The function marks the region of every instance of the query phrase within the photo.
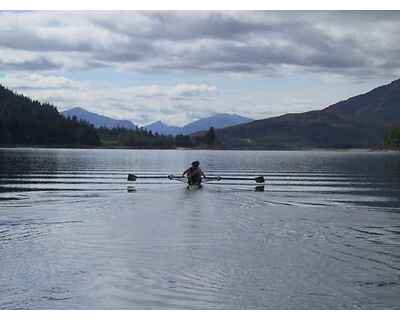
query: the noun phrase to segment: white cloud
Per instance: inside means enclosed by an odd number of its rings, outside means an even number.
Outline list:
[[[190,13],[172,12],[167,13],[131,12],[34,12],[20,13],[2,12],[0,16],[0,50],[14,50],[2,54],[2,62],[16,68],[19,63],[21,68],[34,69],[33,65],[36,61],[36,69],[83,69],[104,66],[137,70],[193,70],[211,72],[253,72],[262,73],[290,65],[325,73],[345,72],[355,75],[361,73],[379,74],[400,68],[400,62],[394,59],[400,50],[398,38],[400,27],[400,13],[374,12],[213,12]]]
[[[168,119],[171,123],[180,124],[184,122],[194,120],[188,114],[189,109],[198,109],[202,115],[208,115],[212,111],[201,106],[204,98],[212,99],[218,92],[217,87],[204,84],[195,84],[181,83],[173,86],[151,85],[122,87],[108,86],[86,81],[74,81],[64,77],[34,73],[19,73],[8,73],[3,80],[4,84],[9,88],[38,100],[55,104],[61,111],[77,105],[98,113],[121,119],[130,119],[142,125],[157,119]]]
[[[35,73],[9,73],[5,78],[7,85],[12,88],[17,90],[23,88],[31,90],[46,89],[78,89],[80,85],[78,82],[59,76],[46,75]]]
[[[258,118],[277,115],[287,112],[299,112],[327,105],[347,96],[393,79],[400,74],[400,44],[398,40],[400,28],[400,12],[167,12],[47,12],[0,12],[0,74],[5,74],[0,82],[34,98],[51,102],[63,109],[78,106],[117,118],[126,118],[142,124],[160,119],[173,124],[181,124],[213,112],[235,112]],[[148,77],[146,81],[124,82],[125,74]],[[122,75],[115,83],[109,75]],[[194,80],[184,77],[188,75],[197,75]],[[289,89],[284,88],[291,86],[291,79],[297,83]],[[281,85],[271,84],[271,78]],[[302,83],[307,77],[309,86]],[[174,77],[174,81],[164,81]]]
[[[199,97],[203,97],[214,96],[218,91],[216,87],[217,86],[210,86],[206,84],[200,84],[196,85],[192,84],[179,84],[174,87],[172,92],[175,97],[184,98]]]

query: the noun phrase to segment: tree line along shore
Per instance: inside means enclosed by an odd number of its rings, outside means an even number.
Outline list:
[[[139,127],[134,129],[118,128],[96,128],[91,124],[74,117],[64,117],[53,104],[43,103],[12,91],[0,85],[0,146],[5,147],[34,147],[38,146],[45,147],[63,148],[67,147],[74,148],[78,147],[101,148],[173,149],[178,148],[213,149],[307,149],[306,145],[285,146],[281,145],[266,147],[265,145],[237,146],[226,143],[227,138],[222,135],[222,131],[210,127],[208,131],[189,135],[179,134],[175,136],[171,135],[161,135]],[[392,126],[386,130],[381,145],[370,146],[376,149],[383,149],[400,150],[400,128]],[[321,148],[325,148],[322,144]]]
[[[0,146],[10,147],[25,146],[70,147],[84,146],[88,147],[153,148],[191,148],[208,146],[212,147],[217,144],[214,128],[210,128],[205,134],[195,136],[183,135],[171,136],[159,135],[143,128],[128,129],[122,128],[96,128],[92,125],[75,117],[65,117],[58,111],[56,107],[48,103],[43,103],[12,91],[0,85]]]

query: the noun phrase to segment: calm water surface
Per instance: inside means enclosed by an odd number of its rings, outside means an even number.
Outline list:
[[[400,154],[392,152],[342,151],[277,152],[273,151],[185,151],[0,149],[0,309],[133,309],[137,308],[300,309],[352,308],[375,309],[400,307]],[[180,173],[195,159],[200,160],[206,172],[218,175],[251,176],[264,175],[267,180],[265,192],[255,192],[253,183],[207,184],[202,190],[189,191],[181,184],[168,181],[126,181],[127,174],[161,174]]]

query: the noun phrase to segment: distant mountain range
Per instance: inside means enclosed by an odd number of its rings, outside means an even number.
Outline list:
[[[300,113],[291,113],[276,117],[254,121],[250,119],[233,114],[218,114],[192,122],[182,127],[169,126],[159,121],[152,123],[144,128],[162,134],[193,134],[207,130],[212,126],[216,129],[217,138],[223,147],[229,148],[270,149],[328,148],[358,148],[378,146],[383,144],[384,134],[389,128],[400,127],[400,79],[365,93],[339,102],[324,109]],[[74,115],[97,126],[119,126],[135,128],[134,124],[128,121],[112,119],[88,112],[81,108],[75,108],[64,113],[64,115]]]
[[[156,121],[144,127],[148,130],[150,130],[154,133],[156,133],[166,135],[175,135],[180,134],[181,128],[181,127],[174,126],[170,126],[166,124],[161,121]]]
[[[166,135],[172,135],[183,134],[187,135],[195,132],[207,130],[211,127],[218,128],[223,128],[230,126],[249,122],[254,120],[235,114],[220,113],[194,121],[182,127],[170,126],[160,121],[155,122],[144,127],[154,133]],[[117,120],[112,118],[88,111],[80,107],[77,107],[67,110],[62,113],[65,117],[76,117],[79,119],[84,120],[92,124],[97,128],[103,127],[110,128],[118,128],[116,127],[131,129],[135,129],[136,127],[131,121],[125,120]]]
[[[62,112],[65,117],[70,118],[75,117],[81,120],[85,120],[97,128],[104,127],[111,129],[112,128],[118,128],[135,129],[136,127],[131,121],[125,120],[118,120],[102,115],[88,111],[80,107],[76,107]]]
[[[181,134],[188,135],[196,132],[208,130],[210,127],[214,127],[216,129],[223,128],[239,124],[247,123],[255,120],[248,118],[235,114],[222,113],[218,113],[211,116],[199,119],[184,126],[180,127],[173,126],[169,126],[160,121],[155,122],[149,125],[145,126],[145,128],[157,133],[169,135],[170,134],[174,135]]]
[[[400,127],[400,79],[386,85],[382,86],[365,93],[334,104],[322,110],[293,114],[287,114],[277,117],[254,121],[249,123],[217,130],[217,136],[224,146],[242,148],[260,148],[264,149],[275,148],[279,149],[286,148],[316,148],[369,147],[382,144],[385,131],[391,127]]]

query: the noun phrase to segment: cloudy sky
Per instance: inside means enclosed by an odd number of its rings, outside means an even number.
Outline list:
[[[379,11],[357,12],[298,12],[294,11],[278,12],[133,12],[65,12],[49,11],[45,12],[0,12],[0,84],[37,99],[54,103],[61,111],[76,106],[117,118],[131,120],[140,126],[160,119],[169,124],[180,125],[215,112],[237,113],[254,118],[265,118],[289,112],[301,112],[325,107],[338,101],[366,91],[400,77],[400,12]]]

